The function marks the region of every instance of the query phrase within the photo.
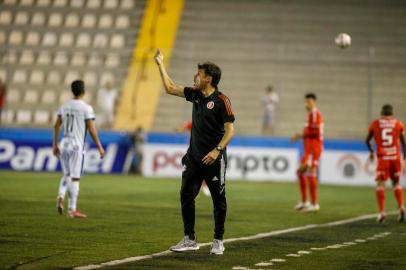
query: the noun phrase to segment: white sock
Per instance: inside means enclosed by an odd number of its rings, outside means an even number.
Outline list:
[[[76,211],[77,201],[79,193],[79,181],[74,181],[72,180],[69,184],[68,188],[69,196],[69,200],[68,205],[69,211],[73,212]]]
[[[63,176],[60,181],[60,183],[58,193],[58,198],[65,198],[66,192],[68,188],[68,186],[71,180],[70,177],[66,176]]]

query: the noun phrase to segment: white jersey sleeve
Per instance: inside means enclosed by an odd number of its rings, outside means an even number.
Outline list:
[[[95,120],[95,114],[93,108],[89,105],[88,104],[87,109],[85,113],[85,120]]]

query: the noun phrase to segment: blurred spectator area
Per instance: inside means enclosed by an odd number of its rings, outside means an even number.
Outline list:
[[[365,135],[369,120],[378,116],[381,104],[390,103],[394,106],[396,115],[406,123],[406,6],[404,0],[365,0],[361,1],[343,0],[298,0],[282,1],[260,0],[186,0],[169,68],[170,75],[179,83],[191,84],[197,63],[208,60],[219,64],[223,72],[220,89],[230,97],[237,120],[236,125],[237,134],[261,134],[261,99],[264,87],[271,81],[281,98],[278,110],[278,121],[273,134],[277,136],[288,136],[302,129],[305,117],[303,95],[307,92],[315,92],[319,98],[319,106],[325,117],[325,136],[336,138],[359,138]],[[107,80],[112,80],[114,86],[120,91],[130,61],[146,0],[2,0],[0,4],[0,75],[7,85],[7,100],[3,123],[9,126],[49,126],[54,118],[57,107],[70,96],[69,83],[76,78],[83,78],[87,85],[86,99],[97,109],[95,91]],[[153,126],[153,131],[170,131],[181,122],[190,119],[192,105],[162,92]],[[334,36],[341,32],[348,32],[352,38],[352,47],[343,50],[334,46]]]
[[[369,120],[379,116],[381,105],[388,102],[394,105],[396,115],[406,122],[406,5],[404,0],[365,0],[361,1],[343,0],[293,0],[287,1],[253,0],[187,0],[178,31],[177,38],[170,65],[169,73],[178,82],[191,85],[196,69],[196,63],[208,60],[215,62],[222,68],[223,74],[219,89],[230,97],[236,117],[236,130],[238,134],[261,134],[261,99],[264,87],[271,81],[281,98],[278,110],[278,121],[274,134],[278,136],[288,136],[302,129],[305,118],[303,95],[307,92],[315,92],[319,98],[319,106],[324,115],[325,123],[325,133],[328,137],[341,138],[360,138],[365,136]],[[157,131],[171,131],[172,127],[190,118],[192,105],[162,92],[153,128]],[[352,47],[343,50],[334,46],[334,37],[341,32],[348,32],[352,38]]]
[[[85,80],[87,93],[84,99],[95,107],[97,112],[95,91],[109,79],[119,90],[126,74],[131,57],[145,4],[144,0],[23,0],[5,0],[0,2],[0,75],[8,86],[6,109],[3,114],[3,123],[9,126],[22,126],[49,127],[55,118],[57,108],[62,102],[71,97],[70,88],[71,81],[79,78]]]

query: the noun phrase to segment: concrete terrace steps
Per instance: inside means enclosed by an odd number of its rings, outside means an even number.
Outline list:
[[[97,112],[96,99],[96,92],[108,77],[112,79],[116,88],[121,90],[121,83],[128,69],[145,4],[145,0],[138,0],[131,3],[132,8],[126,8],[127,4],[125,0],[119,0],[116,8],[107,7],[103,4],[97,8],[87,7],[88,1],[82,1],[83,6],[79,8],[71,6],[72,1],[67,1],[63,7],[54,6],[52,0],[50,5],[40,6],[37,1],[33,1],[31,6],[22,6],[18,1],[16,5],[5,4],[1,6],[0,14],[6,13],[11,14],[11,22],[1,21],[0,36],[1,47],[0,52],[0,76],[6,75],[10,95],[15,97],[6,104],[6,114],[17,115],[19,111],[26,109],[32,111],[32,121],[18,123],[16,115],[3,123],[9,126],[30,126],[41,127],[51,125],[55,115],[55,109],[65,98],[69,98],[69,85],[72,77],[85,79],[87,87],[87,99]],[[47,123],[33,121],[36,111],[41,112],[48,112],[50,116]],[[25,24],[17,21],[18,14],[26,14],[28,19]],[[37,103],[28,100],[32,93],[36,93]],[[23,55],[26,51],[28,56],[27,60],[31,64],[25,64]],[[74,16],[75,26],[69,25],[68,21]],[[90,19],[94,23],[92,28],[85,22]],[[49,98],[43,98],[44,94],[52,92]],[[35,18],[41,18],[40,23],[33,23]],[[15,79],[15,73],[20,74],[20,79]]]
[[[266,85],[273,84],[281,97],[281,101],[277,113],[276,135],[287,136],[302,129],[305,117],[303,94],[309,91],[314,91],[319,95],[320,107],[326,120],[326,133],[328,137],[359,138],[363,137],[367,126],[367,97],[369,66],[369,47],[373,46],[375,50],[374,65],[371,73],[374,85],[373,112],[378,113],[382,102],[391,102],[397,107],[400,114],[406,106],[406,48],[406,8],[402,1],[371,0],[360,3],[347,0],[326,2],[321,0],[297,1],[250,1],[246,0],[228,1],[207,1],[189,0],[186,4],[170,66],[169,74],[178,82],[189,83],[193,79],[197,62],[208,60],[218,63],[224,72],[220,87],[230,98],[237,117],[236,129],[239,134],[259,134],[261,126],[261,99]],[[172,126],[191,117],[191,104],[174,99],[162,94],[154,130],[165,130],[167,126]],[[353,40],[353,46],[346,50],[338,50],[333,43],[333,39],[336,34],[343,31],[351,33]]]

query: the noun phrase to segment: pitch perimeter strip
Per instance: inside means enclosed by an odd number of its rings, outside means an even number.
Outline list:
[[[255,235],[243,237],[234,238],[226,239],[222,242],[227,243],[242,241],[246,241],[260,239],[283,234],[317,228],[337,226],[364,220],[374,218],[377,214],[368,214],[352,218],[320,224],[311,224],[303,226],[280,230],[273,231],[265,233],[260,233]],[[98,264],[94,264],[83,266],[75,267],[74,270],[88,270],[99,269],[105,267],[118,265],[122,264],[150,259],[167,255],[174,252],[167,250],[165,251],[141,256],[129,257],[124,259],[111,261]],[[201,247],[210,246],[212,242],[198,244],[200,248]]]

